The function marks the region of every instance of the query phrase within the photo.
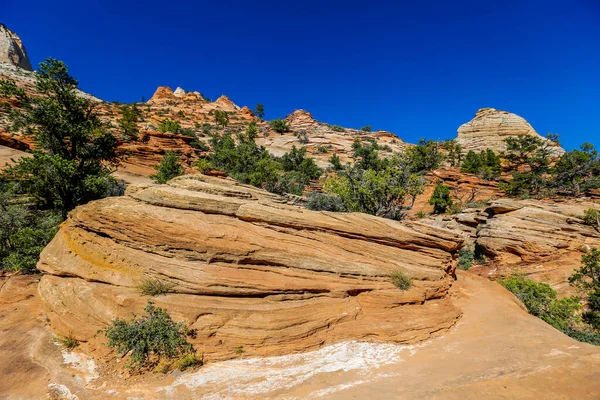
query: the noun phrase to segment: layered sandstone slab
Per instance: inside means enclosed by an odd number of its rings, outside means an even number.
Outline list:
[[[523,118],[515,114],[505,111],[497,110],[493,108],[484,108],[478,110],[474,118],[470,121],[462,125],[458,129],[458,135],[456,140],[462,147],[466,151],[472,150],[477,151],[485,150],[489,148],[497,152],[506,150],[505,138],[512,136],[531,135],[547,140],[538,134],[530,124]],[[560,147],[554,144],[551,149],[555,155],[561,155],[565,151]]]
[[[88,340],[114,318],[141,312],[149,298],[140,294],[137,287],[146,277],[156,278],[174,284],[171,294],[152,298],[156,305],[166,308],[176,320],[183,320],[199,333],[194,343],[210,358],[230,358],[241,345],[248,354],[276,354],[304,350],[347,339],[369,339],[397,342],[412,342],[422,340],[453,325],[461,313],[447,297],[456,266],[455,255],[463,240],[458,233],[417,223],[401,223],[361,214],[341,214],[309,211],[289,204],[288,199],[226,180],[202,176],[187,176],[174,179],[169,185],[130,186],[127,196],[96,201],[73,210],[55,238],[42,253],[39,268],[46,273],[38,287],[52,325],[58,334],[72,333],[79,340]],[[413,288],[402,292],[390,283],[389,274],[398,268],[413,278]]]
[[[575,294],[574,288],[569,285],[568,279],[581,265],[581,257],[592,247],[600,248],[600,234],[592,227],[584,224],[581,218],[586,210],[592,208],[600,209],[597,203],[584,199],[571,199],[567,201],[551,201],[500,199],[491,202],[485,213],[471,213],[472,219],[477,222],[474,241],[479,250],[493,259],[492,263],[473,269],[480,275],[490,277],[521,273],[534,280],[547,283],[557,290],[561,297]],[[469,214],[463,214],[464,221],[457,221],[460,225],[469,223]],[[482,214],[487,214],[487,219],[482,218]]]

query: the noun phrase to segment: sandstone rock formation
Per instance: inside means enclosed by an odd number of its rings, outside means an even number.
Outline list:
[[[489,201],[487,205],[477,208],[465,209],[457,214],[440,216],[427,219],[423,223],[428,223],[457,232],[463,232],[467,245],[487,257],[488,263],[474,267],[471,271],[491,279],[516,273],[521,273],[536,281],[548,283],[556,289],[561,296],[574,294],[574,289],[568,285],[568,279],[576,269],[581,266],[581,256],[592,247],[600,248],[600,233],[590,226],[584,224],[581,218],[586,210],[592,208],[600,209],[600,204],[588,199],[548,200],[521,200],[502,198]]]
[[[388,131],[365,132],[356,129],[335,127],[329,124],[318,121],[306,110],[296,110],[285,118],[286,123],[290,126],[290,131],[282,134],[274,132],[269,127],[265,128],[271,132],[267,135],[259,136],[256,140],[258,144],[265,146],[273,155],[280,156],[291,150],[293,146],[306,148],[310,157],[314,158],[321,167],[327,167],[329,158],[334,154],[338,155],[343,163],[351,161],[352,145],[355,139],[365,139],[374,140],[382,147],[381,154],[384,156],[406,149],[409,145]]]
[[[497,152],[506,150],[505,139],[510,136],[531,135],[536,136],[543,139],[526,120],[515,114],[491,108],[484,108],[478,110],[474,118],[470,121],[462,125],[458,129],[458,135],[456,139],[457,143],[460,144],[465,152],[470,150],[479,151],[489,148]],[[553,151],[555,155],[561,155],[565,151],[558,146],[553,146]]]
[[[7,28],[4,24],[0,23],[0,63],[9,63],[13,65],[32,72],[32,67],[24,46],[18,35]]]
[[[151,298],[157,305],[165,308],[177,319],[186,321],[198,334],[195,343],[208,359],[232,358],[235,348],[242,346],[248,354],[263,355],[300,351],[343,340],[364,339],[398,342],[413,342],[425,339],[452,326],[461,314],[447,297],[456,266],[455,255],[463,240],[459,234],[417,222],[402,223],[361,214],[341,214],[309,211],[289,204],[285,198],[226,180],[204,176],[193,175],[176,178],[168,185],[130,186],[127,196],[96,201],[73,210],[55,238],[42,253],[39,268],[45,272],[39,290],[52,325],[58,334],[72,333],[79,340],[90,340],[98,330],[117,316],[125,317],[131,312],[140,313],[149,298],[141,295],[136,287],[147,277],[157,278],[175,284],[172,294]],[[390,272],[400,269],[413,278],[413,287],[406,291],[399,290],[390,282]]]

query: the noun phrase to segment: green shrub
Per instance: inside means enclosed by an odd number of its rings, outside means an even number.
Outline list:
[[[214,167],[224,171],[240,182],[263,188],[269,190],[274,190],[277,186],[282,168],[281,164],[275,160],[265,148],[257,145],[253,139],[244,134],[237,134],[238,143],[230,133],[220,135],[213,135],[210,141],[213,152],[208,158],[210,162]]]
[[[495,154],[490,148],[485,151],[482,151],[478,154],[471,149],[466,155],[461,168],[462,172],[475,174],[486,180],[492,180],[498,178],[501,173],[501,162],[500,157]]]
[[[307,209],[317,211],[323,211],[342,212],[346,211],[343,201],[337,196],[324,194],[315,192],[311,192],[308,196],[306,207]]]
[[[137,139],[139,132],[137,125],[141,116],[141,112],[135,104],[131,106],[124,106],[122,113],[122,117],[116,121],[121,131],[123,137],[128,140]]]
[[[276,132],[279,133],[283,133],[289,131],[289,126],[284,120],[280,119],[276,119],[269,122],[270,127]]]
[[[596,248],[592,248],[590,252],[582,255],[582,265],[569,279],[569,283],[578,289],[581,294],[586,298],[588,308],[583,315],[584,320],[596,330],[600,330],[600,250]]]
[[[296,135],[298,139],[301,144],[305,144],[309,143],[309,140],[308,135],[306,131],[301,131]]]
[[[212,166],[209,160],[205,158],[200,158],[195,164],[196,168],[200,171],[199,172],[203,174],[212,169]]]
[[[442,214],[446,212],[449,208],[453,206],[453,201],[450,195],[450,188],[442,183],[442,181],[438,181],[436,185],[433,193],[429,200],[429,204],[433,206],[435,214]]]
[[[129,364],[131,368],[138,368],[155,365],[163,359],[173,359],[193,352],[193,348],[186,338],[190,333],[184,322],[174,322],[168,314],[162,309],[156,307],[150,301],[143,310],[147,313],[139,318],[134,315],[128,321],[117,318],[103,332],[108,339],[108,346],[114,349],[123,356],[130,354],[131,358]]]
[[[585,224],[592,226],[596,229],[600,231],[600,210],[594,209],[595,208],[591,208],[584,211],[584,213],[583,220]]]
[[[444,158],[438,149],[438,143],[432,140],[419,139],[418,145],[408,148],[405,152],[411,172],[421,174],[439,167]]]
[[[36,267],[40,252],[52,239],[58,230],[59,225],[62,220],[60,212],[38,210],[30,204],[23,204],[19,201],[21,197],[14,191],[16,184],[0,184],[0,271],[15,272],[26,274],[38,272]]]
[[[521,275],[513,275],[506,278],[500,279],[499,283],[514,294],[526,307],[529,313],[540,318],[557,329],[564,330],[575,326],[581,321],[576,313],[581,307],[577,299],[571,297],[558,300],[556,296],[556,291],[547,284],[535,282],[525,278]]]
[[[421,219],[426,217],[426,216],[425,212],[421,211],[420,211],[416,213],[417,218]]]
[[[244,353],[245,353],[245,351],[242,346],[238,346],[240,347],[236,347],[234,351],[236,353],[234,354],[240,355]]]
[[[193,353],[188,353],[173,363],[173,366],[180,371],[184,371],[191,367],[202,366],[204,362],[202,356],[198,356]]]
[[[371,132],[372,130],[372,126],[368,125],[366,126],[364,126],[360,128],[361,131],[366,132]]]
[[[167,151],[159,164],[155,166],[156,173],[149,177],[159,184],[164,184],[175,177],[183,175],[184,171],[184,167],[180,164],[180,158],[176,152],[172,151]]]
[[[470,246],[466,246],[462,248],[458,251],[459,256],[458,267],[459,268],[463,270],[468,270],[472,265],[475,259],[475,253],[472,247]]]
[[[345,130],[344,128],[338,125],[333,125],[329,127],[334,131],[339,132],[344,132]]]
[[[258,102],[253,112],[253,113],[260,121],[264,120],[265,112],[263,104],[259,103]]]
[[[216,124],[222,126],[220,127],[225,128],[229,123],[229,116],[227,112],[226,111],[218,110],[213,110],[213,115],[215,119]]]
[[[403,271],[398,269],[391,273],[390,277],[392,284],[401,290],[405,291],[409,289],[412,285],[412,279]]]
[[[58,338],[57,340],[60,345],[66,349],[71,350],[79,346],[79,341],[78,341],[73,337],[72,333],[69,333],[69,335],[64,337]]]
[[[167,119],[160,122],[158,128],[159,132],[168,132],[176,134],[180,132],[181,126],[180,128],[179,122]]]
[[[20,107],[8,107],[7,112],[11,128],[19,128],[36,144],[32,157],[23,157],[2,172],[8,179],[19,183],[23,193],[30,195],[41,209],[60,210],[62,218],[66,218],[68,212],[78,205],[119,192],[119,186],[115,178],[111,175],[120,160],[117,139],[106,129],[106,125],[101,119],[98,110],[90,100],[79,95],[77,80],[69,75],[68,67],[60,61],[47,58],[38,68],[35,75],[35,93],[30,94],[11,80],[0,80],[0,97],[15,99]]]
[[[152,296],[156,296],[169,293],[173,289],[175,284],[155,278],[144,278],[138,287],[142,295]]]
[[[321,153],[327,153],[327,151],[328,151],[326,147],[322,145],[319,145],[317,148],[318,152]]]
[[[341,163],[340,159],[338,155],[334,153],[328,160],[332,167],[334,171],[338,171],[342,170],[343,167]]]

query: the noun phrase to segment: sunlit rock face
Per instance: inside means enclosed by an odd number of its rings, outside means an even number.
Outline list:
[[[0,23],[0,63],[8,63],[29,71],[32,71],[32,67],[25,48],[21,40],[17,34],[13,32],[4,25]]]
[[[464,151],[472,150],[477,151],[485,150],[489,148],[497,152],[506,150],[506,144],[505,139],[512,136],[531,135],[547,140],[538,134],[532,126],[523,118],[515,114],[505,111],[497,110],[493,108],[483,108],[478,110],[474,118],[470,121],[462,125],[458,129],[458,134],[456,141],[462,146]],[[552,145],[551,149],[554,155],[560,155],[565,152],[560,146],[550,143]]]
[[[81,340],[88,340],[115,317],[126,317],[132,312],[139,314],[149,299],[168,310],[176,320],[185,320],[198,334],[194,344],[210,359],[231,358],[241,345],[248,354],[274,355],[316,348],[324,344],[353,339],[363,339],[402,343],[410,343],[426,339],[453,326],[461,314],[447,294],[454,281],[456,253],[464,241],[461,234],[415,222],[402,223],[358,213],[345,214],[310,211],[291,204],[295,199],[282,197],[228,180],[196,175],[175,178],[167,185],[131,185],[126,196],[95,201],[74,210],[41,256],[39,268],[46,273],[38,287],[53,328],[58,332],[72,332]],[[171,293],[151,298],[140,294],[137,286],[146,278],[160,279],[173,285]],[[404,292],[391,283],[390,274],[399,269],[412,278],[413,286]]]

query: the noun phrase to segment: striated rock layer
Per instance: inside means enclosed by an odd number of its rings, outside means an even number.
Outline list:
[[[13,65],[32,72],[31,64],[24,46],[19,36],[6,27],[4,24],[0,23],[0,63],[9,63]]]
[[[86,341],[113,319],[141,312],[148,299],[167,309],[176,320],[183,320],[199,333],[193,343],[210,359],[231,358],[240,345],[249,354],[265,355],[299,351],[346,339],[368,339],[397,342],[416,342],[451,327],[460,316],[460,310],[453,305],[447,295],[453,281],[456,253],[464,241],[458,233],[416,222],[402,223],[357,213],[343,214],[309,211],[289,204],[287,199],[227,180],[203,176],[184,176],[172,180],[169,185],[131,185],[126,196],[96,201],[73,210],[54,239],[43,251],[38,267],[46,273],[41,280],[39,291],[53,328],[59,334],[71,333],[79,340]],[[174,284],[171,294],[151,298],[141,295],[137,286],[149,276]],[[402,292],[390,282],[390,272],[400,269],[413,278],[413,287]]]
[[[485,150],[489,148],[497,152],[506,150],[505,138],[512,136],[531,135],[547,140],[538,134],[530,124],[523,118],[515,114],[505,111],[497,110],[493,108],[484,108],[477,111],[473,119],[459,127],[456,141],[462,146],[464,151],[472,150],[477,151]],[[551,149],[555,155],[561,155],[565,151],[560,147],[554,144]]]

